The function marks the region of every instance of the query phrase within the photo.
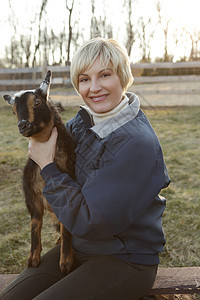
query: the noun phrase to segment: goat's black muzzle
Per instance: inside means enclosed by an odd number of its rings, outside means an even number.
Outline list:
[[[31,127],[31,125],[28,121],[24,120],[18,122],[18,126],[20,134],[21,134],[26,137],[29,136]]]

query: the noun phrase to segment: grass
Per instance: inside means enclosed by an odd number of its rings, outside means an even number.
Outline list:
[[[200,168],[200,125],[199,121],[200,107],[187,107],[183,108],[160,109],[155,111],[147,112],[149,118],[158,135],[162,145],[165,159],[172,182],[166,190],[163,190],[161,194],[167,198],[167,206],[163,218],[163,224],[167,239],[165,250],[161,256],[161,265],[166,266],[199,266],[200,258],[200,221],[199,217],[200,205],[200,192],[199,188]]]
[[[159,138],[162,145],[165,159],[172,182],[168,188],[163,190],[161,194],[167,198],[167,206],[163,218],[163,225],[167,240],[165,250],[161,255],[161,266],[195,266],[199,265],[200,257],[200,221],[199,217],[200,205],[199,181],[200,175],[200,124],[199,120],[200,112],[200,107],[192,107],[182,108],[178,108],[158,108],[154,110],[148,109],[144,109]],[[27,157],[27,139],[23,138],[18,132],[15,116],[11,112],[10,108],[0,97],[0,141],[1,145],[0,156],[0,240],[1,273],[18,273],[25,267],[30,245],[30,218],[25,205],[21,185],[22,170]],[[51,227],[51,221],[46,215],[42,232],[43,248],[43,254],[55,244],[57,237],[53,227]],[[78,111],[78,107],[69,107],[61,114],[65,123]]]

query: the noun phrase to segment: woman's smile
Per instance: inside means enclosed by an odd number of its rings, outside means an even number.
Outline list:
[[[99,102],[104,101],[107,97],[107,95],[102,95],[98,96],[91,96],[90,98],[95,102]]]

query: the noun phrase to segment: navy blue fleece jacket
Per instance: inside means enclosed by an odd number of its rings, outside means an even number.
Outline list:
[[[77,114],[67,125],[74,139],[76,147],[76,182],[67,174],[61,173],[54,163],[48,165],[40,172],[46,183],[43,193],[58,218],[71,233],[73,237],[72,244],[75,251],[90,255],[114,255],[131,262],[153,265],[159,263],[159,253],[163,250],[165,239],[162,227],[162,215],[165,208],[166,199],[158,195],[161,189],[167,187],[170,181],[163,158],[162,150],[158,139],[155,133],[144,114],[139,108],[139,101],[136,95],[128,93],[129,105],[117,115],[94,126],[93,127],[89,113],[82,108]]]

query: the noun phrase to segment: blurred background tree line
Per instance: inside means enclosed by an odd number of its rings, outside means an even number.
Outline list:
[[[39,4],[32,13],[29,23],[24,24],[26,27],[26,34],[19,31],[19,20],[15,14],[14,4],[13,0],[8,0],[9,4],[9,9],[7,17],[9,24],[12,29],[12,33],[10,37],[10,43],[5,45],[4,52],[0,58],[0,67],[16,68],[25,67],[35,67],[41,65],[45,62],[49,65],[65,65],[69,64],[74,51],[87,39],[99,36],[107,38],[115,37],[121,40],[127,49],[129,56],[133,55],[133,49],[138,49],[138,62],[150,62],[153,60],[151,51],[153,43],[155,44],[155,35],[158,31],[161,38],[157,45],[162,49],[162,55],[154,58],[154,61],[195,60],[200,60],[200,30],[195,29],[192,31],[184,27],[178,29],[174,27],[174,30],[170,27],[174,19],[165,14],[164,0],[154,0],[154,16],[136,15],[137,5],[140,0],[122,0],[118,9],[121,13],[118,18],[117,26],[112,22],[112,18],[106,9],[107,1],[101,0],[101,7],[103,7],[99,15],[98,0],[88,0],[88,6],[84,11],[80,0],[64,0],[65,17],[62,21],[63,26],[58,33],[56,29],[56,19],[61,17],[55,12],[55,21],[53,27],[49,22],[48,10],[49,0],[40,0]],[[185,47],[185,51],[177,58],[175,56],[176,49]],[[115,2],[109,1],[112,5],[110,13],[115,14]],[[89,25],[83,26],[85,19]],[[120,27],[123,27],[123,31],[120,31]],[[59,5],[59,0],[57,1],[56,5]]]

